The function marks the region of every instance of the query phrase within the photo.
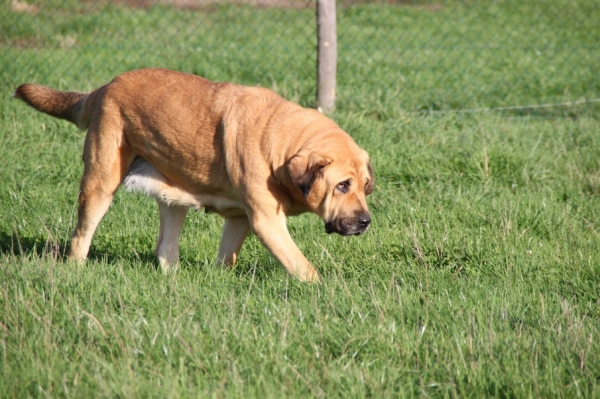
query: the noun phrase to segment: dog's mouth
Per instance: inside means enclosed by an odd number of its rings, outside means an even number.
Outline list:
[[[327,234],[335,233],[339,234],[343,236],[358,235],[364,234],[370,225],[371,219],[369,213],[364,213],[366,214],[361,214],[355,217],[347,218],[343,218],[325,222],[325,229]]]

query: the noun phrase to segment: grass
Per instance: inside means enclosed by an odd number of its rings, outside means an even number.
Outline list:
[[[405,71],[406,87],[394,83],[392,59],[362,71],[360,57],[340,66],[339,104],[334,119],[370,152],[376,174],[376,190],[369,199],[374,224],[365,236],[348,238],[325,235],[322,222],[312,214],[290,219],[289,228],[299,247],[322,273],[323,285],[308,285],[293,281],[252,235],[248,240],[234,271],[213,267],[222,223],[217,217],[191,212],[181,238],[181,271],[163,278],[152,256],[159,221],[155,204],[147,198],[119,192],[95,236],[89,261],[81,266],[63,258],[76,217],[75,204],[82,167],[80,157],[84,134],[65,122],[46,117],[5,96],[0,106],[0,182],[0,397],[600,397],[600,179],[598,110],[594,105],[540,111],[501,113],[407,113],[406,109],[435,109],[425,96],[435,99],[440,109],[467,108],[474,97],[457,90],[454,106],[444,92],[418,91],[409,65]],[[144,10],[100,7],[84,17],[65,16],[38,36],[32,25],[10,35],[5,32],[29,17],[9,15],[13,22],[1,18],[3,91],[7,96],[19,82],[33,81],[67,89],[89,90],[122,70],[154,64],[274,88],[289,98],[308,104],[312,101],[311,75],[282,55],[279,59],[259,46],[228,54],[219,46],[214,27],[198,34],[185,23],[179,28],[192,36],[188,43],[216,43],[208,51],[176,53],[171,47],[152,52],[152,35],[169,25],[159,15],[182,21],[236,14],[236,7],[222,7],[208,12],[155,8]],[[471,59],[459,60],[443,80],[472,80],[485,94],[477,100],[485,106],[494,106],[507,93],[515,105],[569,91],[588,98],[598,97],[598,88],[585,73],[548,75],[549,68],[566,71],[565,64],[532,63],[530,78],[510,66],[503,76],[508,81],[523,81],[540,92],[536,95],[488,81],[490,75],[470,73]],[[449,4],[443,9],[362,6],[341,10],[340,30],[375,22],[391,32],[407,16],[422,27],[447,19],[452,10],[470,21],[471,29],[483,32],[491,20],[475,18],[486,12],[508,21],[513,3],[497,3],[491,9]],[[128,17],[149,29],[129,57],[100,40],[99,50],[91,48],[97,27]],[[277,18],[312,15],[310,10],[241,9],[268,32],[284,28]],[[16,46],[14,41],[48,40],[61,29],[85,45],[67,48]],[[573,24],[563,30],[586,46],[586,23]],[[424,65],[411,70],[429,85],[439,72]],[[521,51],[502,51],[508,66],[528,62]],[[298,43],[281,34],[281,49],[293,48]],[[48,1],[46,12],[55,16],[65,12]],[[229,41],[236,30],[226,25],[219,33]],[[535,82],[546,75],[551,90],[545,91]],[[562,2],[550,8],[560,21]],[[293,59],[310,61],[310,56],[295,54]],[[524,28],[525,15],[514,26]]]

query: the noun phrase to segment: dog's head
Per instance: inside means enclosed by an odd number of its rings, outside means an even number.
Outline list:
[[[341,235],[356,235],[364,233],[372,220],[366,201],[366,196],[372,193],[374,186],[374,177],[368,154],[360,148],[348,137],[350,142],[340,143],[329,143],[321,148],[303,149],[288,161],[287,170],[295,187],[300,191],[310,210],[318,215],[324,220],[327,233],[335,232]]]

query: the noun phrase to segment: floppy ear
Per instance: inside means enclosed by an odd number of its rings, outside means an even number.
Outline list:
[[[369,175],[369,181],[365,188],[365,194],[368,195],[372,193],[374,188],[374,175],[372,167],[370,162],[368,162],[367,167]]]
[[[314,182],[320,170],[332,162],[331,158],[326,157],[313,153],[308,155],[299,153],[292,157],[287,163],[287,170],[291,178],[293,184],[299,188],[304,198],[307,198]]]

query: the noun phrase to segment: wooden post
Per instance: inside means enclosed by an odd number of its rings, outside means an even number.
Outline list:
[[[317,74],[317,105],[322,112],[329,113],[333,112],[335,107],[336,74],[337,52],[336,21],[336,0],[317,0],[318,47]]]

